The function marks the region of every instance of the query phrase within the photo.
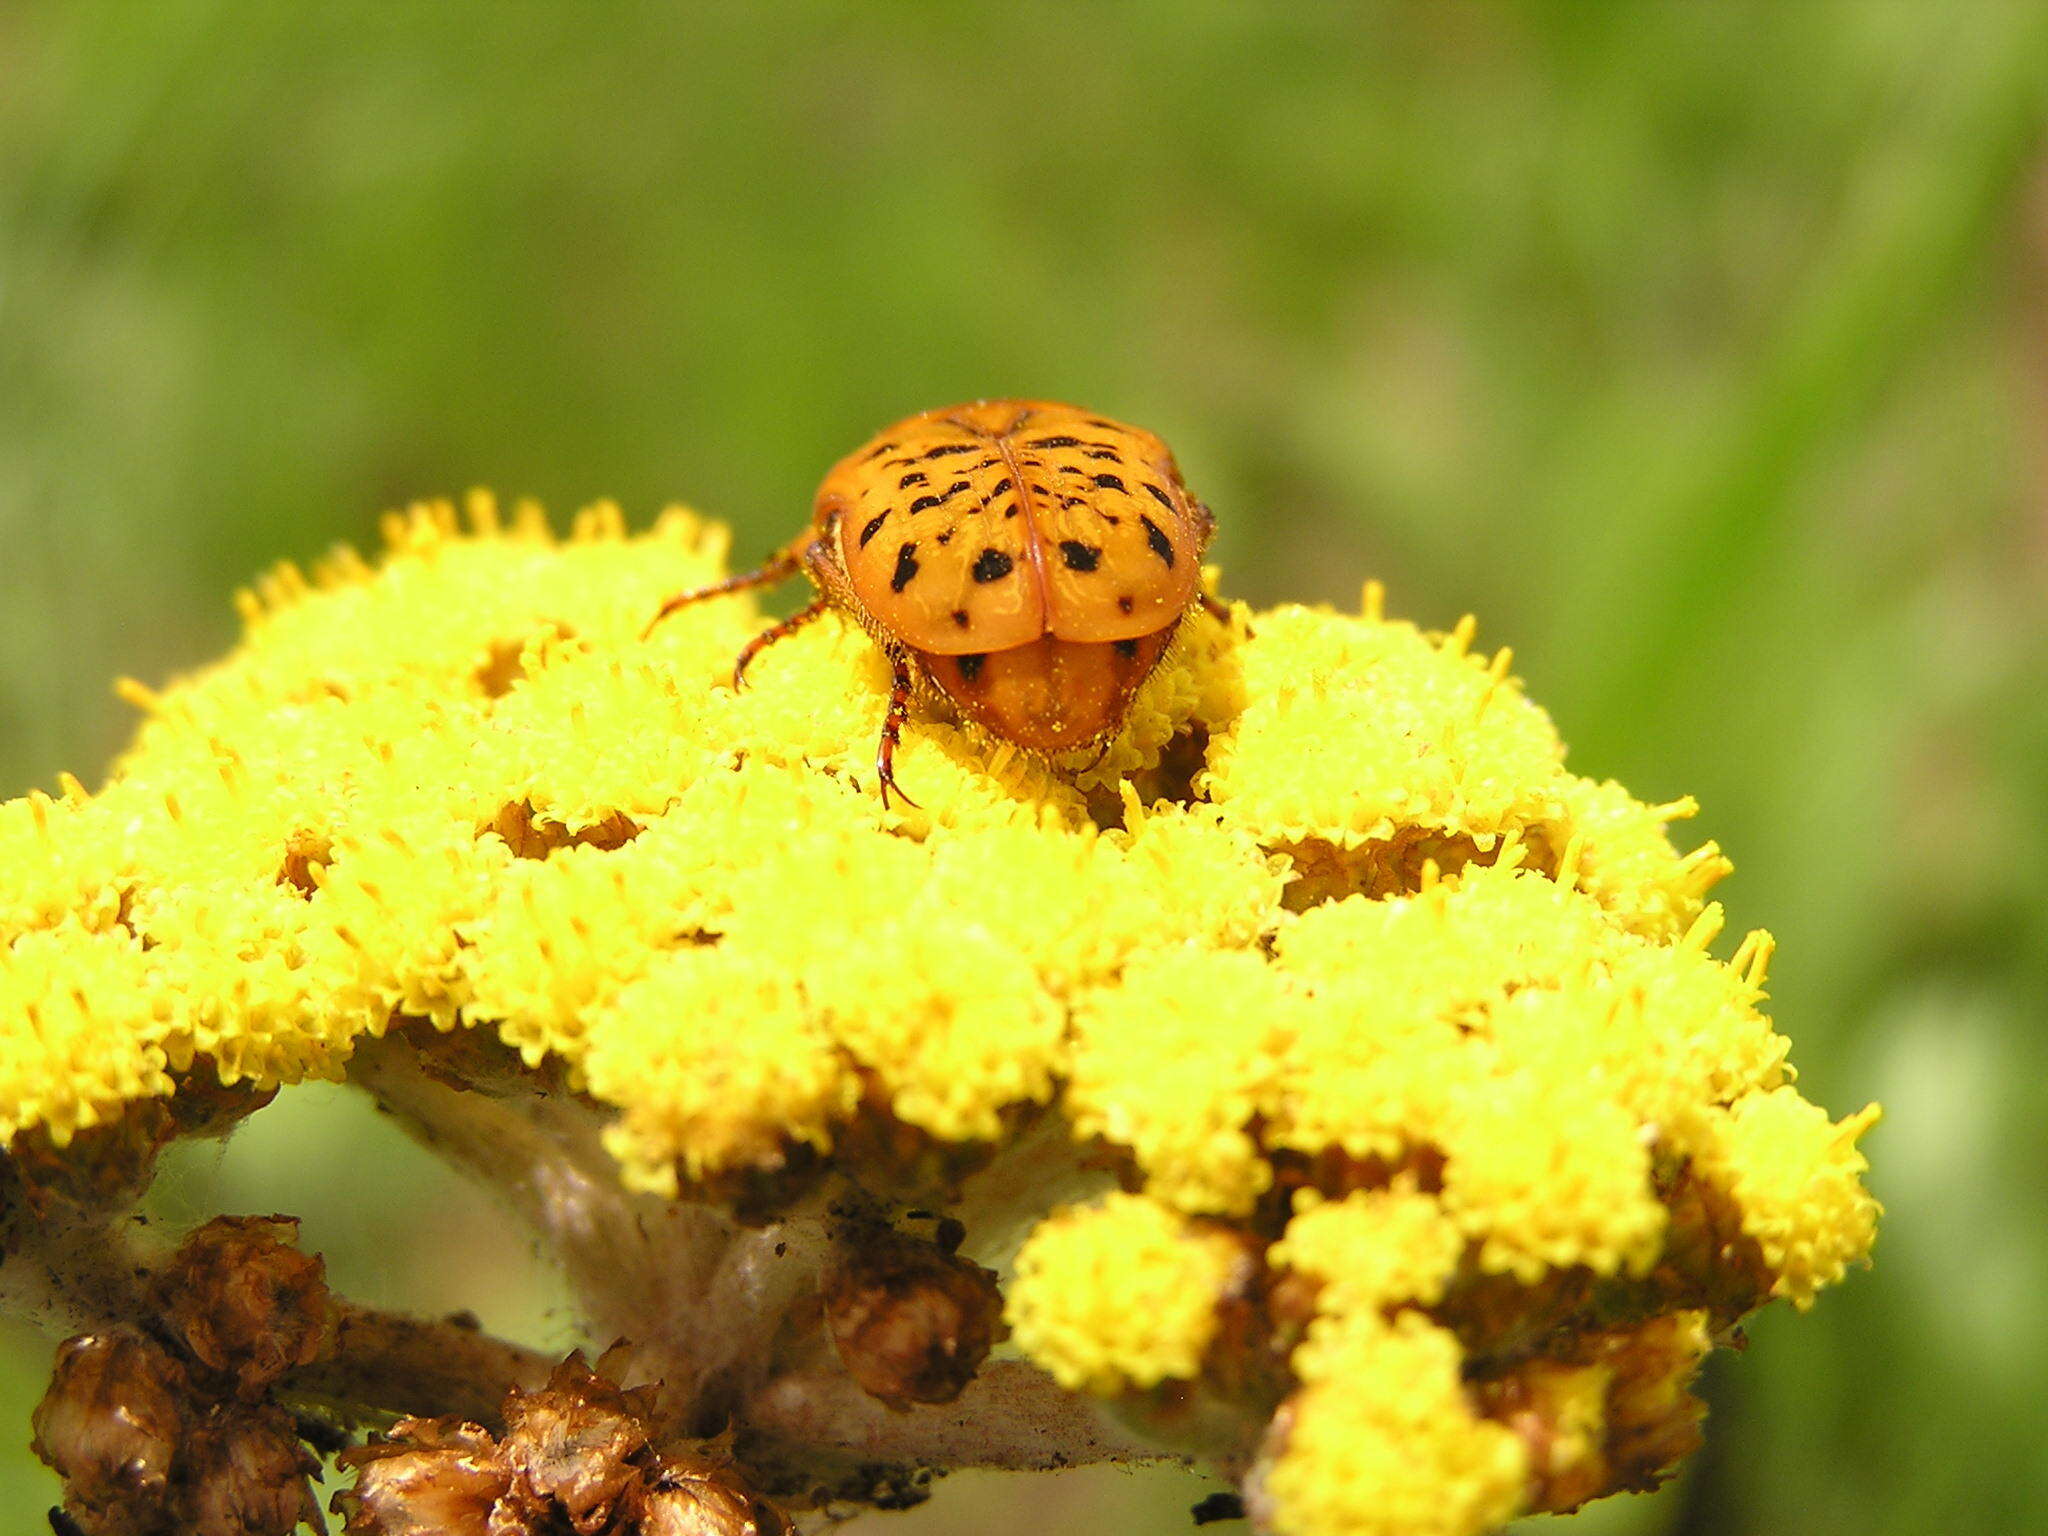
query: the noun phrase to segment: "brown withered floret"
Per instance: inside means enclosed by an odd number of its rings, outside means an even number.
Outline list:
[[[181,1462],[180,1530],[199,1536],[287,1536],[303,1523],[322,1529],[320,1508],[308,1481],[320,1464],[301,1444],[291,1417],[275,1405],[219,1404],[193,1425]]]
[[[168,1505],[172,1478],[186,1430],[182,1402],[189,1385],[185,1368],[169,1351],[134,1328],[122,1327],[76,1337],[59,1346],[51,1384],[33,1414],[33,1449],[65,1482],[67,1513],[88,1536],[148,1536],[170,1529]]]
[[[1520,1434],[1530,1454],[1529,1511],[1566,1512],[1598,1496],[1621,1490],[1646,1491],[1659,1485],[1700,1443],[1704,1406],[1690,1391],[1692,1380],[1711,1345],[1698,1313],[1656,1317],[1638,1328],[1575,1338],[1560,1358],[1533,1358],[1475,1388],[1485,1413]]]
[[[850,1231],[825,1279],[824,1298],[828,1325],[842,1364],[868,1394],[892,1406],[951,1402],[965,1388],[1000,1335],[1002,1300],[993,1272],[944,1248],[877,1223]]]
[[[786,1518],[770,1504],[751,1492],[729,1467],[709,1459],[671,1457],[664,1460],[650,1478],[638,1525],[639,1536],[785,1536],[791,1528]]]
[[[538,1500],[554,1502],[579,1534],[604,1529],[627,1490],[639,1482],[650,1436],[648,1418],[655,1407],[651,1391],[626,1392],[589,1369],[579,1356],[573,1355],[555,1370],[545,1388],[533,1393],[514,1391],[505,1400],[506,1431],[499,1444],[500,1461],[513,1473],[515,1485]]]
[[[299,1426],[266,1395],[284,1372],[318,1358],[332,1346],[331,1308],[319,1261],[289,1247],[297,1222],[281,1218],[221,1218],[197,1230],[148,1283],[155,1337],[129,1326],[74,1338],[60,1348],[50,1388],[35,1413],[36,1451],[65,1480],[64,1518],[91,1536],[281,1536],[321,1517],[308,1480],[319,1465],[301,1444]]]
[[[727,1460],[713,1453],[659,1455],[650,1444],[656,1395],[652,1389],[621,1389],[572,1354],[537,1392],[510,1391],[504,1402],[505,1433],[495,1437],[479,1425],[447,1419],[403,1419],[387,1440],[344,1453],[339,1460],[359,1473],[356,1486],[333,1501],[353,1536],[779,1536],[788,1529],[781,1516],[757,1497]]]
[[[288,835],[283,856],[274,879],[277,884],[287,887],[309,899],[318,889],[322,873],[333,858],[332,840],[325,832],[308,828],[297,828]]]
[[[162,1317],[200,1367],[231,1384],[230,1391],[247,1401],[258,1398],[289,1370],[322,1358],[332,1347],[335,1321],[324,1279],[324,1260],[293,1247],[299,1222],[293,1217],[221,1217],[196,1230],[154,1282]]]
[[[1613,1476],[1606,1446],[1605,1397],[1609,1379],[1600,1366],[1539,1359],[1525,1361],[1511,1373],[1484,1385],[1479,1395],[1486,1412],[1519,1435],[1528,1451],[1529,1483],[1528,1506],[1531,1511],[1565,1512],[1609,1490]]]
[[[641,833],[641,823],[617,811],[588,827],[576,830],[537,811],[529,798],[506,803],[487,825],[487,830],[497,833],[518,858],[541,859],[566,847],[585,846],[609,851],[623,846]]]
[[[0,1155],[0,1184],[9,1199],[20,1199],[35,1213],[47,1211],[54,1199],[90,1209],[117,1209],[132,1203],[151,1182],[158,1154],[175,1139],[223,1136],[244,1118],[272,1101],[277,1089],[257,1089],[248,1084],[222,1087],[211,1059],[201,1056],[178,1078],[176,1092],[168,1098],[139,1100],[126,1106],[118,1116],[80,1132],[60,1149],[44,1127],[22,1132]]]
[[[1616,1472],[1615,1487],[1636,1490],[1653,1488],[1701,1444],[1705,1405],[1692,1391],[1692,1384],[1712,1344],[1700,1322],[1681,1314],[1656,1318],[1629,1334],[1612,1336],[1602,1347],[1616,1372],[1608,1396],[1608,1450]]]
[[[1203,1383],[1209,1391],[1229,1401],[1261,1403],[1267,1412],[1283,1398],[1288,1388],[1285,1338],[1275,1324],[1274,1275],[1260,1262],[1256,1246],[1220,1224],[1211,1230],[1232,1236],[1241,1248],[1240,1255],[1216,1300],[1217,1327],[1203,1358]]]
[[[510,1487],[510,1477],[499,1461],[495,1440],[479,1426],[458,1422],[410,1418],[397,1422],[389,1439],[342,1453],[339,1464],[358,1470],[356,1486],[335,1497],[335,1510],[347,1513],[346,1531],[388,1536],[489,1536],[493,1512]]]
[[[1666,1249],[1650,1279],[1662,1289],[1706,1310],[1718,1328],[1731,1324],[1768,1300],[1773,1278],[1757,1242],[1743,1231],[1741,1215],[1730,1196],[1687,1166],[1668,1179],[1665,1197],[1672,1213]]]
[[[1290,911],[1304,911],[1316,905],[1360,894],[1375,898],[1412,894],[1424,885],[1424,865],[1434,863],[1439,874],[1451,874],[1471,863],[1492,863],[1498,849],[1482,849],[1471,837],[1447,836],[1428,828],[1409,828],[1388,839],[1348,848],[1320,838],[1278,843],[1275,850],[1285,855],[1294,870],[1283,898]]]

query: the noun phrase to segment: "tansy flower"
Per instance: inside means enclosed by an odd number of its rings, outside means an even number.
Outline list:
[[[105,785],[0,804],[0,1130],[10,1145],[8,1239],[99,1322],[147,1319],[163,1292],[77,1272],[99,1242],[112,1269],[173,1263],[122,1249],[116,1222],[169,1138],[216,1131],[309,1076],[355,1081],[444,1154],[496,1184],[566,1266],[612,1380],[661,1386],[636,1479],[683,1450],[799,1512],[831,1500],[910,1501],[931,1469],[1196,1453],[1242,1481],[1253,1517],[1286,1536],[1480,1532],[1518,1513],[1655,1483],[1696,1438],[1691,1372],[1734,1320],[1776,1295],[1803,1307],[1869,1251],[1876,1217],[1857,1144],[1876,1107],[1837,1123],[1801,1097],[1762,1005],[1767,935],[1717,959],[1719,851],[1670,843],[1689,800],[1653,807],[1568,771],[1557,732],[1496,655],[1384,615],[1376,587],[1360,612],[1194,613],[1101,759],[1037,760],[949,720],[914,714],[894,766],[915,807],[877,796],[872,763],[889,668],[862,629],[830,615],[764,653],[735,693],[731,658],[762,621],[744,598],[699,603],[642,638],[663,597],[722,574],[724,532],[677,511],[636,537],[600,506],[556,540],[537,510],[474,499],[393,516],[377,570],[348,554],[245,593],[240,647],[161,693],[128,685],[146,719]],[[288,1397],[308,1370],[348,1410],[460,1415],[547,1374],[520,1351],[470,1345],[458,1402],[400,1321],[341,1326],[331,1355],[263,1388]],[[503,1418],[467,1428],[442,1417],[387,1458],[351,1529],[397,1529],[462,1447],[510,1445]]]

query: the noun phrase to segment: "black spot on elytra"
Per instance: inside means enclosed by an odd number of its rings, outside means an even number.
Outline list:
[[[970,572],[977,583],[988,583],[1001,579],[1011,573],[1014,563],[1012,557],[1004,551],[989,547],[982,550],[974,562]]]
[[[943,444],[925,451],[920,457],[928,460],[970,452],[980,451],[977,443]]]
[[[1171,542],[1163,531],[1149,516],[1141,516],[1141,521],[1145,527],[1148,546],[1163,562],[1169,569],[1175,565],[1175,553]]]
[[[1026,446],[1035,449],[1053,449],[1077,447],[1081,443],[1077,437],[1061,435],[1036,440]]]
[[[1135,638],[1119,639],[1112,643],[1117,655],[1125,659],[1135,659],[1138,654],[1138,642]]]
[[[1063,496],[1058,499],[1063,510],[1086,505],[1086,498],[1078,496]]]
[[[886,520],[888,515],[886,511],[877,515],[864,525],[859,535],[858,540],[859,547],[864,548],[871,540]]]
[[[936,542],[941,546],[948,545],[951,541],[955,530],[949,528],[941,531],[937,536]]]
[[[1102,552],[1100,548],[1077,540],[1061,541],[1060,548],[1065,563],[1069,569],[1080,572],[1092,572],[1097,568]]]
[[[962,479],[952,483],[943,494],[947,499],[969,488],[969,481]]]
[[[1174,511],[1174,504],[1165,490],[1156,484],[1147,482],[1143,484],[1143,489],[1159,502],[1163,508],[1170,512]]]
[[[1122,479],[1114,474],[1105,473],[1094,476],[1094,482],[1099,488],[1121,491],[1125,491],[1125,485]]]
[[[975,653],[957,656],[956,660],[959,672],[965,681],[972,683],[978,680],[986,660],[985,654]]]
[[[1117,599],[1117,604],[1120,612],[1128,614],[1134,611],[1134,597],[1130,594],[1121,594]]]
[[[1018,515],[1018,507],[1017,503],[1013,502],[1004,509],[1003,515],[1006,519],[1013,518]]]
[[[999,496],[1011,490],[1013,485],[1012,479],[1006,476],[989,492],[989,500]]]
[[[1085,457],[1092,460],[1107,460],[1120,462],[1120,455],[1114,448],[1098,448],[1085,453]]]
[[[963,609],[952,610],[951,617],[956,626],[964,629],[969,627],[971,621],[969,613]]]
[[[880,457],[895,450],[898,445],[893,440],[879,444],[863,456],[862,462],[867,462]]]
[[[891,581],[891,590],[900,594],[918,572],[919,564],[915,557],[916,541],[907,541],[899,547],[898,555]]]
[[[908,510],[912,515],[929,508],[941,505],[945,498],[940,496],[927,494],[914,499],[909,505]]]
[[[899,489],[907,489],[914,485],[920,485],[926,483],[926,475],[921,471],[913,471],[903,475],[899,481]]]

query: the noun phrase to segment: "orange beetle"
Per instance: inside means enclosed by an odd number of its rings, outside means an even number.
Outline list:
[[[680,607],[723,593],[779,582],[803,568],[820,591],[816,601],[752,640],[735,661],[734,686],[759,650],[834,606],[859,621],[890,658],[894,687],[876,761],[884,804],[894,790],[893,757],[911,695],[937,696],[994,736],[1046,755],[1103,742],[1121,726],[1136,691],[1157,664],[1191,603],[1215,604],[1200,591],[1199,563],[1214,526],[1211,514],[1187,491],[1168,447],[1152,433],[1063,404],[997,399],[926,412],[893,425],[833,467],[819,487],[809,528],[761,567],[666,601],[650,627]]]

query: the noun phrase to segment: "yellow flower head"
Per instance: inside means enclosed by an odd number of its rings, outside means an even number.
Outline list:
[[[1281,1536],[1342,1533],[1346,1536],[1455,1536],[1492,1529],[1519,1511],[1528,1470],[1526,1447],[1512,1430],[1478,1416],[1460,1379],[1461,1349],[1456,1336],[1410,1312],[1388,1323],[1369,1311],[1320,1320],[1294,1358],[1303,1385],[1274,1426],[1279,1448],[1261,1489],[1264,1523]]]
[[[1573,1489],[1652,1481],[1689,1442],[1642,1425],[1689,1412],[1684,1349],[1616,1417],[1604,1364],[1567,1344],[1680,1317],[1726,1322],[1775,1293],[1803,1306],[1869,1250],[1876,1216],[1855,1145],[1875,1109],[1836,1125],[1790,1087],[1785,1045],[1761,1011],[1765,935],[1718,960],[1706,892],[1728,867],[1712,845],[1681,854],[1665,833],[1691,802],[1652,807],[1567,771],[1557,731],[1496,657],[1389,617],[1288,607],[1223,623],[1196,612],[1100,761],[1043,762],[942,718],[912,717],[895,768],[917,806],[883,805],[873,778],[889,668],[864,631],[832,614],[761,655],[740,693],[727,685],[734,654],[762,621],[743,599],[698,603],[642,636],[663,597],[723,574],[724,532],[677,511],[635,537],[608,506],[580,515],[567,539],[482,497],[392,518],[380,568],[342,554],[306,578],[287,568],[244,597],[245,638],[224,661],[163,691],[104,787],[0,804],[0,1135],[53,1148],[188,1089],[345,1076],[366,1043],[403,1024],[424,1053],[481,1041],[590,1111],[627,1190],[715,1204],[747,1191],[746,1220],[794,1201],[825,1174],[881,1199],[961,1205],[973,1241],[1007,1279],[1015,1349],[1069,1388],[1130,1399],[1175,1382],[1208,1444],[1235,1414],[1266,1517],[1281,1532],[1479,1532],[1545,1496],[1530,1424],[1572,1451]],[[1555,1341],[1550,1376],[1527,1363],[1527,1340]]]
[[[1317,1286],[1317,1311],[1342,1317],[1393,1306],[1435,1304],[1442,1296],[1465,1248],[1465,1237],[1438,1198],[1420,1193],[1409,1178],[1395,1187],[1354,1192],[1339,1201],[1326,1201],[1307,1189],[1296,1199],[1297,1213],[1287,1226],[1284,1238],[1267,1252],[1273,1269],[1306,1277]]]
[[[1198,1227],[1159,1202],[1141,1195],[1114,1194],[1099,1206],[1064,1211],[1040,1224],[1018,1256],[1008,1315],[1019,1346],[1066,1387],[1104,1394],[1196,1377],[1216,1329],[1217,1307],[1243,1255],[1227,1234]]]

